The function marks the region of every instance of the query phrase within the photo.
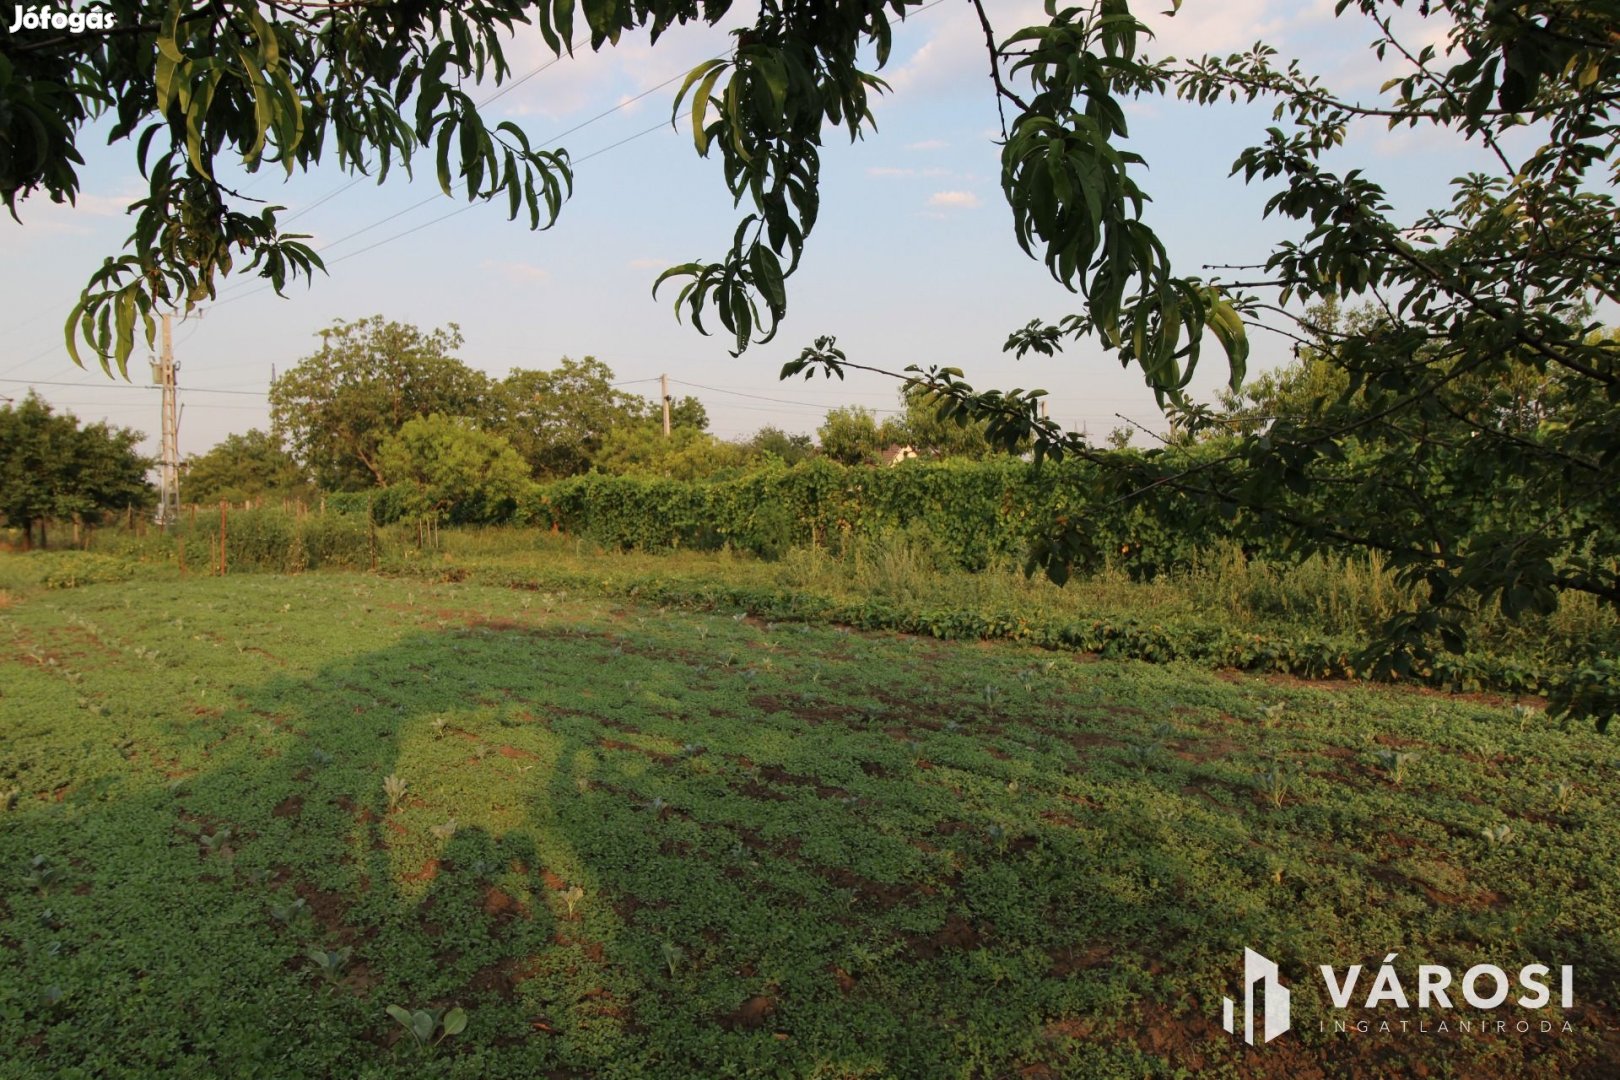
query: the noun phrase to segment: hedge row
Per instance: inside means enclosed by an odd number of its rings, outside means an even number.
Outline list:
[[[822,545],[838,549],[856,537],[906,530],[927,537],[945,566],[974,571],[1027,554],[1031,540],[1061,515],[1085,521],[1094,542],[1140,578],[1193,563],[1200,551],[1237,536],[1237,526],[1167,490],[1125,503],[1109,495],[1095,467],[1075,461],[1038,468],[1015,458],[908,462],[892,467],[845,467],[820,459],[789,467],[766,468],[731,480],[686,482],[638,476],[584,475],[540,486],[518,509],[518,519],[626,550],[716,549],[725,545],[770,559],[796,546]]]
[[[329,503],[326,513],[293,514],[276,507],[229,512],[226,527],[227,569],[293,573],[322,568],[360,570],[373,566],[376,539],[362,502],[359,512],[334,511]],[[108,530],[95,533],[96,550],[154,561],[180,561],[191,570],[202,572],[218,567],[220,523],[217,514],[199,514],[194,522],[185,522],[166,533],[154,530],[143,536]]]

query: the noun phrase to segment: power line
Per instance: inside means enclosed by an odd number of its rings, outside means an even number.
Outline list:
[[[646,90],[607,109],[545,141],[542,146],[554,146],[562,139],[643,99],[684,77],[688,72],[680,72]],[[326,263],[330,267],[468,211],[479,203],[470,204]],[[441,193],[437,192],[427,198],[384,217],[323,246],[320,251],[324,252],[437,200]],[[663,128],[666,122],[661,121],[652,126],[571,161],[572,166],[577,166]],[[482,105],[488,104],[561,60],[558,55],[485,100]],[[266,291],[271,287],[263,286],[255,290],[212,303],[208,307],[214,307]],[[940,5],[945,0],[934,0],[911,14],[919,15]],[[691,114],[688,110],[668,122],[672,126]],[[452,185],[452,192],[464,186],[465,180]],[[718,59],[727,54],[721,53],[710,59]],[[570,54],[575,42],[570,42]]]
[[[116,386],[121,385],[133,388],[150,389],[156,389],[155,384],[111,383],[95,383],[21,379],[9,378],[0,378],[0,382],[28,385],[57,386],[68,387],[80,389],[95,389],[101,386],[111,385]]]
[[[481,206],[481,202],[470,202],[460,208],[422,223],[324,263],[328,268],[376,249]],[[665,127],[665,122],[661,122],[575,160],[571,163],[575,165],[608,152]],[[267,284],[256,289],[208,304],[206,311],[268,291],[275,286]],[[407,208],[344,238],[348,239],[375,226],[439,198],[436,194],[427,200]],[[691,115],[689,111],[681,116]]]
[[[544,141],[540,145],[553,148],[564,138],[632,105],[684,77],[686,73],[681,72],[631,98],[627,99]],[[323,245],[318,251],[327,252],[378,227],[437,201],[445,193],[435,192],[427,197]],[[432,225],[463,213],[477,205],[471,201],[468,205],[337,259],[325,264],[330,266]],[[572,161],[575,165],[629,142],[663,126],[661,122],[653,127]],[[482,103],[482,107],[561,60],[560,56],[544,64]],[[356,178],[305,209],[312,209],[357,184],[360,178]],[[450,187],[452,193],[465,187],[465,180],[459,180]],[[216,301],[209,307],[215,307],[241,297],[231,297],[225,300]],[[255,295],[267,290],[261,287],[246,295]],[[689,111],[682,117],[690,115]]]
[[[478,103],[478,108],[482,109],[556,64],[562,59],[562,54],[559,54],[540,64],[521,77],[509,83]],[[367,174],[361,172],[342,185],[311,203],[293,212],[283,219],[283,223],[289,222],[339,196],[356,186],[363,180],[368,178]],[[568,51],[571,56],[576,41],[570,41]]]
[[[12,379],[0,379],[0,382],[30,385],[67,387],[79,389],[96,389],[104,386],[125,387],[132,389],[147,390],[162,389],[158,384],[68,382],[63,381]],[[182,386],[180,389],[188,392],[241,395],[245,396],[266,397],[267,391],[233,390],[220,388]]]
[[[778,398],[713,387],[672,378],[671,381],[680,385],[728,395],[804,408],[826,407],[828,403],[821,403],[799,400]],[[885,408],[874,408],[861,406],[874,413],[901,414],[904,410]]]

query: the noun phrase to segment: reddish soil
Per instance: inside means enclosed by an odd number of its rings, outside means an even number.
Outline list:
[[[763,1027],[776,1008],[776,1003],[773,998],[763,995],[756,995],[749,998],[733,1011],[718,1018],[718,1022],[722,1027],[732,1031],[741,1031],[756,1030]]]
[[[598,744],[605,749],[634,752],[647,757],[662,764],[666,764],[673,760],[673,756],[669,754],[652,750],[614,739],[604,738],[598,740]]]
[[[1049,977],[1062,978],[1100,966],[1108,962],[1113,955],[1113,947],[1102,942],[1084,946],[1079,945],[1062,947],[1050,951],[1051,964],[1048,971]]]
[[[441,867],[440,859],[427,859],[418,871],[403,876],[404,881],[416,883],[431,882],[436,878]]]
[[[486,888],[481,906],[484,913],[491,918],[507,920],[517,917],[529,918],[530,912],[529,907],[497,887],[491,886]]]
[[[941,929],[929,935],[909,935],[908,942],[912,951],[920,960],[928,961],[944,951],[970,951],[979,947],[983,941],[979,930],[958,914],[953,913],[948,915]]]

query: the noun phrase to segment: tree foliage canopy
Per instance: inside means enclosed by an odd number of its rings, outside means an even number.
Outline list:
[[[145,507],[154,500],[154,492],[145,475],[151,463],[135,452],[142,435],[138,432],[101,423],[82,426],[73,414],[59,414],[32,392],[21,403],[0,405],[0,516],[11,526],[21,529],[27,542],[36,523],[40,525],[43,540],[43,522],[54,517],[95,522],[103,513]]]
[[[512,506],[531,482],[523,460],[503,437],[478,429],[468,419],[434,414],[409,420],[379,446],[377,460],[387,484],[402,494],[401,507],[408,515],[442,517],[454,523],[497,520],[510,515]]]
[[[272,381],[270,392],[272,427],[325,490],[354,490],[385,482],[377,456],[380,444],[412,419],[437,412],[455,417],[481,414],[490,391],[488,378],[453,356],[463,341],[455,324],[425,333],[414,326],[388,321],[380,315],[347,323],[340,321],[322,332],[320,349]]]
[[[643,422],[622,426],[609,433],[595,464],[599,471],[610,474],[634,473],[683,480],[706,478],[748,466],[753,456],[750,447],[720,439],[694,426],[673,426],[669,437],[664,437],[660,423]]]
[[[847,406],[831,409],[816,432],[821,452],[833,460],[846,465],[875,464],[886,447],[904,441],[904,430],[900,424],[892,420],[879,421],[872,410],[857,406]]]
[[[275,436],[258,429],[250,429],[247,433],[230,435],[203,454],[190,456],[182,463],[181,496],[188,502],[238,501],[307,494],[310,486],[300,467]]]

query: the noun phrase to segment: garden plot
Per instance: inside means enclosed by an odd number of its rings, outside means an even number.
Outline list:
[[[0,1075],[119,1075],[699,1077],[1146,1076],[1202,1071],[1235,1076],[1612,1075],[1619,1066],[1620,832],[1612,810],[1616,744],[1505,703],[1374,688],[1275,681],[992,644],[951,644],[572,596],[335,574],[140,580],[59,590],[12,587],[0,612]],[[1355,1009],[1371,1030],[1338,1032],[1316,965],[1365,965],[1364,988],[1389,953],[1410,987],[1420,964],[1575,965],[1575,1005],[1529,1015],[1558,1022],[1553,1032],[1418,1033],[1414,1011]],[[1293,1031],[1254,1050],[1221,1029],[1222,997],[1240,997],[1244,947],[1277,961],[1293,988]]]

